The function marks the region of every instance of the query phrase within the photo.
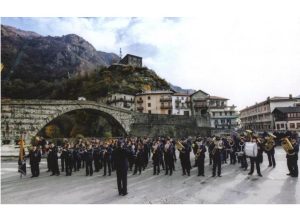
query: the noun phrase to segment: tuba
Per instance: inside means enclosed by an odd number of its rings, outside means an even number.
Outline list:
[[[221,150],[222,150],[224,146],[223,145],[223,141],[221,140],[217,141],[214,141],[215,146],[212,151],[212,155],[214,155],[218,149]]]
[[[275,139],[276,137],[276,136],[270,133],[269,132],[269,137],[266,138],[266,142],[264,148],[267,152],[268,151],[272,150],[275,145],[274,137]]]
[[[176,145],[176,149],[182,153],[184,153],[184,152],[183,149],[184,151],[184,146],[179,142],[181,141],[177,141],[175,147]]]
[[[195,156],[196,161],[199,157],[202,151],[203,150],[198,148]]]
[[[282,138],[284,139],[280,139],[282,140],[281,145],[282,145],[284,150],[285,150],[288,155],[295,155],[294,149],[291,143],[288,138]]]

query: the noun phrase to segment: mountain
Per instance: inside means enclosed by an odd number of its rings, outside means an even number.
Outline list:
[[[194,93],[196,90],[192,89],[182,89],[181,87],[170,84],[171,89],[179,93],[190,94]]]
[[[9,26],[1,25],[1,61],[4,66],[1,75],[2,79],[21,79],[27,81],[50,80],[65,78],[69,76],[80,75],[91,71],[103,66],[108,66],[120,59],[116,54],[98,51],[88,42],[78,35],[72,34],[59,37],[43,36],[33,32],[20,30]]]

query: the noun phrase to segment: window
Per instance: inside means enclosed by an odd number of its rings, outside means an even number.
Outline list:
[[[148,100],[152,99],[150,98],[152,97],[148,96]]]
[[[290,127],[291,129],[295,129],[295,123],[290,123]]]
[[[220,112],[220,116],[222,116],[222,112]]]
[[[126,96],[124,96],[124,100],[126,100]]]
[[[227,112],[225,112],[225,116],[227,116]]]
[[[151,107],[151,103],[148,103],[148,107]]]
[[[280,125],[281,128],[284,128],[284,124],[282,122]]]
[[[223,119],[221,119],[221,124],[224,124],[225,122],[225,120]]]
[[[297,123],[297,129],[300,129],[300,123]]]
[[[211,113],[214,115],[212,116],[215,116],[215,112]]]
[[[148,113],[151,114],[151,110],[148,110]]]

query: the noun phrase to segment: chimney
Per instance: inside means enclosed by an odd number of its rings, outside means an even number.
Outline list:
[[[290,95],[289,93],[289,99],[292,99],[293,98],[291,93]]]

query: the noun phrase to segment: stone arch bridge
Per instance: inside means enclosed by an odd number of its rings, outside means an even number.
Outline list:
[[[90,109],[99,111],[102,114],[118,123],[124,130],[126,134],[130,135],[145,136],[158,136],[162,135],[175,136],[182,136],[193,135],[205,132],[207,134],[208,130],[207,121],[202,119],[184,116],[166,115],[152,115],[135,112],[109,106],[102,103],[91,101],[65,100],[17,100],[5,99],[1,101],[1,140],[17,140],[22,132],[26,131],[26,139],[28,140],[35,135],[46,125],[54,119],[64,114],[75,110],[86,109]]]

